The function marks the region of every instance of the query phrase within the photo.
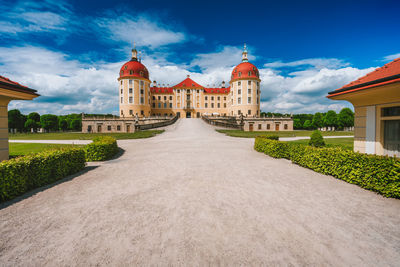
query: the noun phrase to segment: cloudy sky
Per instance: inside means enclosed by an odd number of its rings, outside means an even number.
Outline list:
[[[12,101],[9,108],[17,108],[26,113],[31,112],[65,114],[73,112],[100,113],[117,113],[118,105],[117,77],[122,64],[130,59],[130,51],[134,41],[141,52],[142,60],[150,72],[150,78],[161,84],[175,85],[190,74],[193,79],[205,86],[219,85],[223,81],[229,81],[231,70],[240,62],[243,43],[248,43],[251,62],[259,68],[262,81],[262,110],[274,112],[312,113],[332,109],[337,111],[346,106],[351,107],[348,103],[329,100],[325,97],[329,91],[339,88],[345,84],[400,56],[400,19],[400,4],[396,1],[347,1],[342,0],[328,1],[186,1],[49,1],[0,1],[0,74],[37,90],[42,95],[34,101]]]

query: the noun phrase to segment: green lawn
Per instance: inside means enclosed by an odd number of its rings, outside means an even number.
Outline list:
[[[352,150],[353,150],[354,138],[350,137],[352,138],[328,138],[324,139],[327,146],[328,147],[335,147],[339,146],[345,149]],[[309,139],[305,139],[301,140],[289,141],[290,143],[294,143],[308,145]]]
[[[76,146],[74,147],[80,146],[84,146],[82,145],[78,145],[58,144],[51,144],[31,143],[9,143],[9,155],[12,157],[21,156],[29,154],[41,152],[45,150],[54,149],[58,149],[66,147],[71,147]]]
[[[97,136],[111,136],[117,139],[131,139],[148,138],[164,132],[164,130],[147,130],[145,131],[140,131],[132,133],[90,133],[68,132],[44,133],[26,133],[10,134],[8,139],[15,140],[76,140],[91,140]]]
[[[236,137],[253,138],[260,135],[277,135],[281,137],[285,137],[306,136],[311,136],[312,132],[312,131],[301,130],[289,131],[284,132],[284,131],[275,132],[273,131],[257,131],[249,132],[238,130],[227,130],[217,129],[218,132],[223,133],[230,136]],[[353,136],[355,132],[341,131],[329,131],[325,132],[321,132],[323,136]]]

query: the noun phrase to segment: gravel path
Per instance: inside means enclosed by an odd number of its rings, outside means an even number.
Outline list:
[[[0,210],[0,266],[82,266],[99,265],[126,266],[139,265],[164,266],[168,265],[191,266],[217,265],[232,266],[282,265],[287,266],[398,266],[400,261],[400,201],[383,197],[355,186],[292,164],[284,159],[273,159],[252,149],[254,139],[228,137],[218,133],[210,126],[197,119],[181,119],[164,133],[149,139],[118,141],[125,153],[117,159],[102,163],[90,164],[87,171],[66,180],[45,190],[39,190],[14,203],[5,203]]]

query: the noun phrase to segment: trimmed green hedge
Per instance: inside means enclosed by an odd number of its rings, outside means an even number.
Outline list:
[[[49,150],[35,154],[16,158],[4,161],[0,163],[0,202],[11,199],[28,191],[54,182],[58,180],[81,170],[85,167],[85,154],[82,148],[66,148],[68,149]]]
[[[107,160],[111,158],[118,153],[118,148],[116,139],[110,136],[100,136],[93,139],[93,142],[85,146],[85,150],[86,160],[89,161],[102,161]]]
[[[259,137],[255,139],[254,149],[276,158],[286,158],[299,165],[313,170],[320,173],[333,176],[344,181],[361,186],[361,187],[381,194],[387,197],[400,198],[400,161],[398,158],[364,154],[338,148],[319,148],[298,144],[286,143]]]

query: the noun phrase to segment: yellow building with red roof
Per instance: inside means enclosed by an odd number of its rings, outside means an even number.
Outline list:
[[[29,88],[7,78],[0,75],[0,161],[7,160],[9,156],[8,133],[8,103],[12,100],[31,100],[39,96],[34,89]]]
[[[118,80],[119,84],[119,116],[124,117],[175,116],[190,118],[198,118],[204,115],[241,116],[242,115],[248,117],[258,117],[260,114],[260,100],[261,96],[259,72],[256,66],[249,62],[247,56],[248,53],[245,45],[242,55],[242,62],[233,69],[229,86],[225,86],[225,82],[221,82],[220,87],[206,87],[192,80],[189,76],[181,82],[173,86],[169,87],[160,86],[156,81],[151,83],[148,70],[140,61],[137,56],[137,51],[134,47],[132,51],[132,58],[122,66]]]
[[[329,93],[328,98],[335,100],[347,100],[353,104],[355,112],[354,150],[359,152],[372,154],[396,156],[400,157],[400,58],[397,59],[338,89]]]

